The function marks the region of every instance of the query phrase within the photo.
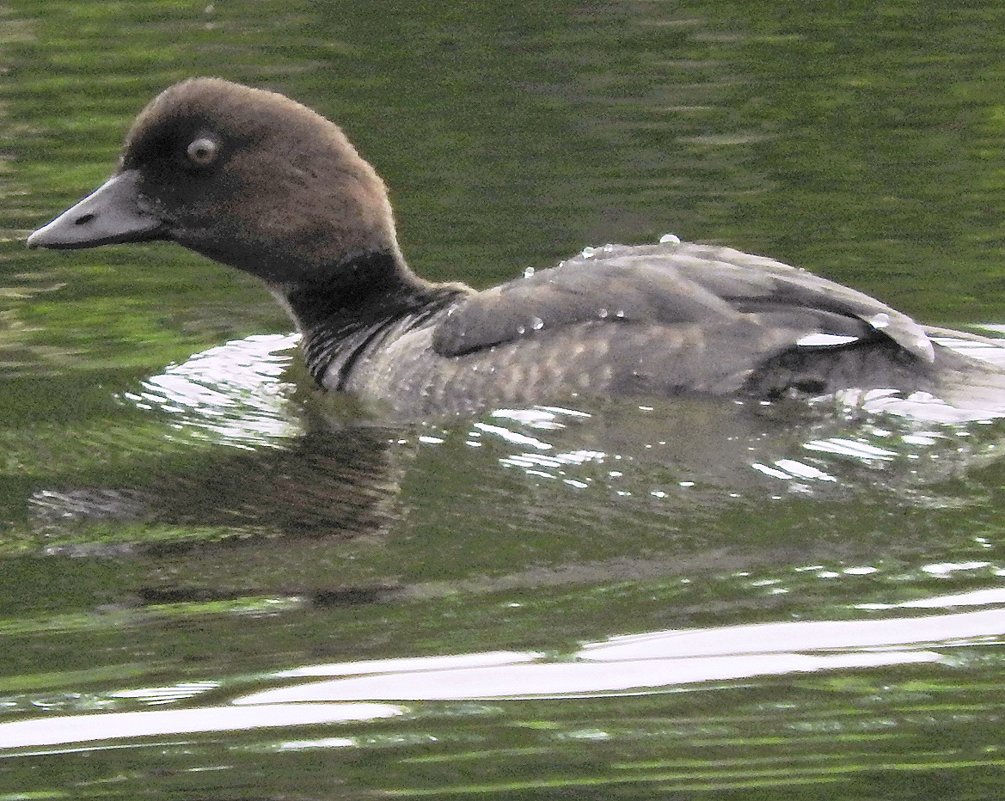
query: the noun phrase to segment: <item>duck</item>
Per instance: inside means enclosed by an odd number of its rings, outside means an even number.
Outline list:
[[[847,389],[891,388],[897,391],[965,394],[969,387],[1005,393],[1003,373],[940,345],[934,330],[868,295],[785,263],[722,246],[684,242],[669,234],[654,244],[589,248],[549,269],[531,269],[509,282],[479,292],[462,283],[433,283],[411,271],[399,246],[386,184],[333,121],[284,95],[215,78],[191,78],[164,89],[139,113],[127,134],[116,171],[103,185],[27,237],[27,246],[66,250],[167,239],[210,259],[258,277],[289,314],[299,331],[305,367],[322,390],[348,394],[396,415],[419,417],[469,413],[492,407],[560,403],[576,398],[715,396],[764,400],[825,396]]]

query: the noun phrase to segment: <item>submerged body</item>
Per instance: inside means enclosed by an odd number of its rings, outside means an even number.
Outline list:
[[[411,417],[464,412],[500,404],[552,403],[577,396],[744,395],[763,398],[823,394],[854,387],[956,393],[970,386],[1005,390],[1003,374],[935,345],[924,327],[875,299],[791,266],[731,249],[668,241],[641,247],[608,246],[481,293],[459,284],[430,284],[410,272],[398,248],[391,209],[384,184],[333,123],[285,97],[216,79],[194,79],[167,89],[141,112],[127,138],[119,171],[97,191],[30,236],[28,246],[72,248],[165,238],[261,278],[289,311],[302,333],[306,366],[323,389],[348,392]]]

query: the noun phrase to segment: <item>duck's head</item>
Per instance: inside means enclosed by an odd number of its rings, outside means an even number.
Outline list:
[[[383,182],[352,146],[339,127],[317,113],[281,95],[213,78],[197,78],[178,83],[161,93],[139,114],[128,134],[117,171],[104,185],[27,238],[28,247],[83,248],[114,243],[167,239],[219,261],[246,270],[273,284],[287,283],[365,255],[383,253],[399,258],[391,209]]]

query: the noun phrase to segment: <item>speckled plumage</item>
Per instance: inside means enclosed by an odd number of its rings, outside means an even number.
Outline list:
[[[283,96],[215,79],[193,79],[167,89],[141,112],[128,135],[119,170],[103,187],[28,238],[29,246],[72,248],[146,239],[168,239],[261,278],[289,311],[302,332],[306,364],[322,388],[353,393],[408,417],[467,412],[494,405],[558,402],[576,396],[738,394],[760,397],[820,394],[851,387],[938,391],[975,385],[1005,391],[1003,374],[934,345],[924,327],[874,298],[778,262],[727,248],[667,241],[656,245],[589,249],[560,265],[478,293],[461,284],[432,284],[414,275],[401,256],[385,185],[335,124]]]
[[[851,386],[933,390],[932,345],[920,325],[871,298],[855,293],[842,298],[842,287],[773,261],[770,265],[791,272],[804,302],[812,291],[821,295],[818,306],[805,306],[764,287],[759,304],[751,311],[749,287],[740,302],[709,296],[721,309],[698,310],[684,278],[674,275],[675,295],[640,291],[640,278],[666,278],[679,263],[691,268],[696,257],[728,269],[734,267],[764,278],[743,261],[757,258],[724,248],[677,243],[642,247],[613,246],[587,259],[580,257],[482,293],[458,293],[420,323],[406,317],[357,354],[350,378],[342,385],[331,370],[321,375],[322,384],[386,403],[397,412],[412,416],[467,411],[493,405],[538,403],[584,396],[664,396],[686,394],[777,396],[794,393],[819,394]],[[798,340],[815,333],[857,337],[855,347],[801,347]],[[865,321],[878,315],[886,324],[881,332]],[[606,259],[623,275],[612,281]],[[631,263],[643,259],[644,271]],[[607,291],[597,291],[597,278]]]

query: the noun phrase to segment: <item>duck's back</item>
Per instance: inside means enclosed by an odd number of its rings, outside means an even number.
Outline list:
[[[921,360],[932,361],[934,349],[923,328],[907,316],[869,296],[787,264],[728,248],[676,242],[634,247],[613,245],[588,250],[552,269],[537,272],[466,299],[438,328],[433,345],[442,356],[458,356],[481,348],[540,334],[546,330],[578,323],[679,325],[696,322],[710,329],[747,317],[765,327],[793,331],[793,345],[812,335],[863,339],[890,339]],[[833,346],[835,340],[813,340]]]
[[[420,327],[394,332],[362,364],[347,388],[390,402],[399,411],[414,413],[461,411],[493,404],[547,402],[576,395],[748,394],[768,398],[790,393],[821,394],[849,387],[934,390],[935,349],[924,328],[905,315],[868,296],[789,265],[726,248],[679,243],[638,247],[610,246],[587,251],[553,269],[537,271],[493,289],[469,295]]]

